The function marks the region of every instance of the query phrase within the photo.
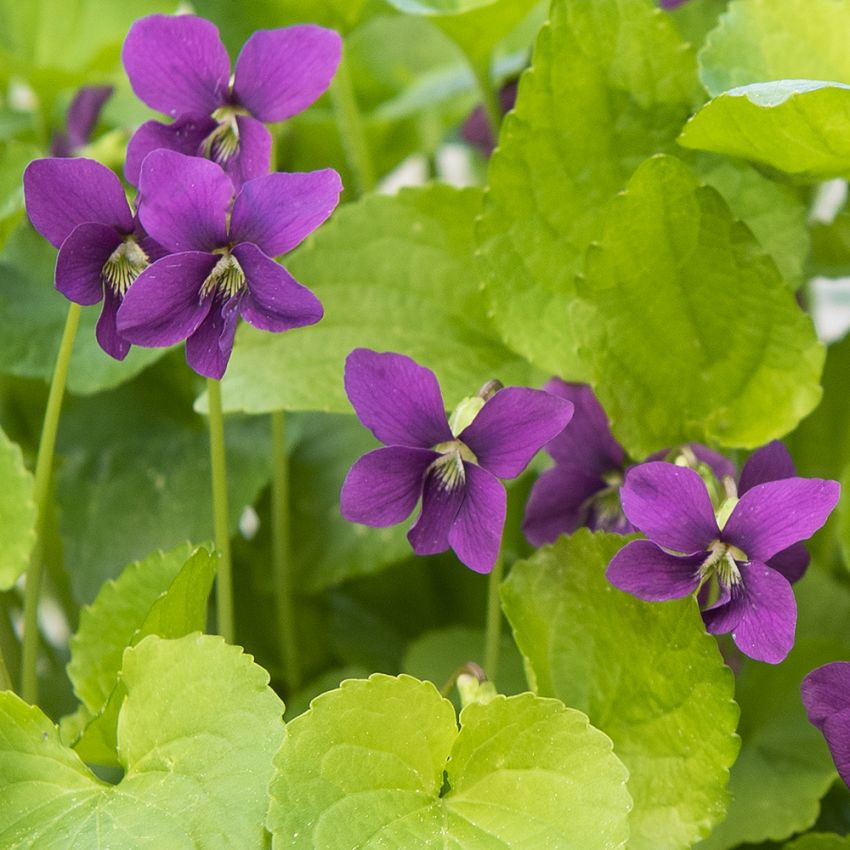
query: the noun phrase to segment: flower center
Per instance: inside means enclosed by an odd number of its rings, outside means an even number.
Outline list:
[[[216,162],[223,166],[236,154],[239,148],[240,134],[237,119],[238,115],[248,115],[247,110],[237,106],[228,105],[220,107],[213,112],[211,117],[217,122],[217,127],[202,141],[201,152],[203,156]]]
[[[219,293],[228,299],[236,295],[245,287],[246,281],[244,272],[236,257],[228,251],[225,250],[202,285],[200,293],[203,298]]]
[[[149,265],[149,258],[132,236],[126,236],[123,241],[111,254],[102,268],[101,273],[103,278],[118,297],[122,298],[135,280]]]
[[[736,562],[739,561],[744,562],[749,560],[747,555],[743,551],[731,544],[716,539],[710,547],[706,558],[700,566],[700,574],[703,581],[710,578],[713,573],[724,587],[731,587],[741,582],[740,571]]]
[[[439,478],[441,489],[450,491],[464,485],[465,479],[464,461],[477,463],[477,459],[473,452],[460,440],[452,440],[434,445],[433,450],[440,453],[441,457],[435,460],[429,468]]]

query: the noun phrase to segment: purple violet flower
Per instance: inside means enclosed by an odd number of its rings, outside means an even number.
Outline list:
[[[489,119],[483,106],[479,105],[473,111],[466,120],[461,129],[462,138],[481,151],[484,156],[491,156],[496,144]],[[518,91],[518,80],[514,79],[502,86],[499,91],[499,100],[501,108],[503,114],[507,114],[515,105]]]
[[[572,403],[543,391],[518,387],[498,389],[488,384],[478,396],[465,400],[448,420],[436,376],[406,356],[357,348],[346,358],[345,389],[359,419],[386,446],[365,454],[351,467],[341,491],[341,513],[347,520],[375,527],[385,527],[405,521],[421,498],[421,512],[407,534],[414,551],[420,555],[436,554],[452,548],[463,563],[477,572],[488,573],[497,560],[505,518],[506,492],[499,479],[515,478],[524,470],[538,450],[565,427],[573,413]]]
[[[280,122],[306,109],[327,89],[340,61],[342,40],[336,32],[312,24],[255,32],[244,44],[231,75],[231,62],[214,23],[191,15],[168,16],[157,14],[140,19],[131,26],[121,54],[133,91],[146,105],[177,119],[169,125],[149,120],[136,131],[128,146],[124,173],[130,184],[137,185],[143,161],[148,153],[161,148],[212,159],[224,167],[237,187],[246,181],[268,173],[272,139],[263,122]]]
[[[55,133],[51,146],[51,154],[55,157],[71,157],[89,142],[104,105],[114,91],[113,86],[105,85],[103,86],[86,86],[79,88],[69,107],[66,119],[66,130]]]
[[[85,307],[104,301],[96,329],[96,337],[102,349],[115,359],[122,360],[129,351],[130,343],[119,334],[116,327],[116,313],[130,287],[151,261],[166,252],[142,231],[129,206],[119,179],[112,171],[96,161],[83,158],[46,158],[33,161],[26,168],[23,179],[26,209],[31,222],[40,234],[59,250],[55,275],[55,286],[66,298]]]
[[[822,666],[811,672],[803,681],[801,687],[802,697],[810,722],[824,734],[837,770],[845,783],[850,787],[850,662],[834,662]]]
[[[627,534],[636,530],[622,512],[619,495],[627,467],[625,451],[613,436],[604,410],[589,386],[553,378],[543,388],[574,403],[575,413],[567,428],[546,446],[546,450],[555,461],[555,466],[542,473],[533,486],[526,506],[523,528],[525,536],[534,547],[553,542],[562,534],[570,534],[583,525],[591,529]],[[691,465],[704,464],[718,479],[734,475],[734,465],[722,455],[698,444],[689,444],[680,451],[689,457]],[[669,457],[669,451],[665,450],[648,458],[660,460]]]
[[[305,173],[275,173],[247,181],[235,196],[231,179],[215,162],[162,149],[149,154],[143,165],[140,180],[140,218],[147,232],[172,253],[152,264],[141,274],[118,311],[118,331],[131,342],[150,347],[167,346],[186,339],[186,361],[201,375],[217,379],[223,375],[230,356],[239,315],[258,329],[279,332],[320,321],[323,311],[319,300],[272,258],[291,250],[332,214],[342,188],[339,175],[331,169]]]
[[[788,477],[778,480],[763,480],[776,449],[773,445],[742,474],[742,496],[725,499],[716,514],[705,483],[693,470],[663,462],[648,462],[629,470],[621,493],[623,508],[628,519],[650,539],[629,542],[612,560],[606,573],[610,581],[622,590],[649,601],[669,600],[695,593],[705,582],[717,580],[717,600],[702,612],[708,631],[716,635],[730,632],[738,648],[749,657],[774,664],[784,660],[793,645],[796,620],[796,604],[790,582],[771,559],[810,536],[823,525],[839,499],[840,487],[836,481]]]

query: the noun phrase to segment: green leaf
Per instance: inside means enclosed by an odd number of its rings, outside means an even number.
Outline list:
[[[650,0],[595,0],[554,0],[549,24],[543,28],[535,46],[531,70],[522,76],[516,105],[503,124],[498,147],[489,164],[489,186],[478,236],[487,290],[497,328],[509,346],[546,371],[574,379],[587,374],[576,353],[575,328],[568,306],[575,294],[575,278],[589,243],[599,237],[604,210],[642,160],[660,150],[668,150],[699,96],[693,53],[680,38],[671,20]]]
[[[612,587],[605,578],[604,569],[625,540],[622,536],[595,534],[582,530],[514,566],[502,590],[503,605],[520,649],[527,658],[541,696],[554,696],[587,713],[593,723],[613,739],[615,751],[630,771],[629,789],[635,803],[631,818],[630,850],[669,850],[689,848],[723,817],[727,801],[728,771],[738,752],[738,741],[734,733],[738,716],[731,672],[724,667],[714,639],[707,635],[693,598],[661,603],[645,603]]]
[[[834,781],[836,773],[821,733],[808,722],[800,697],[800,681],[815,667],[846,654],[848,646],[834,640],[802,639],[781,665],[773,666],[747,662],[737,681],[736,697],[741,707],[741,753],[731,772],[729,788],[732,799],[726,819],[707,840],[698,845],[699,850],[727,850],[744,843],[757,843],[767,840],[780,841],[815,824],[820,808],[820,800]]]
[[[679,141],[684,147],[710,151],[746,159],[811,180],[850,176],[850,85],[806,80],[782,80],[777,82],[755,83],[720,94],[693,116],[682,131]]]
[[[447,15],[452,16],[467,13],[473,10],[495,5],[500,0],[387,0],[388,3],[403,12],[416,15],[439,16]]]
[[[842,0],[733,0],[714,31],[709,36],[699,55],[701,80],[711,95],[754,82],[788,79],[833,80],[850,84],[850,64],[845,37],[850,25],[850,7]]]
[[[639,167],[625,192],[611,204],[600,243],[588,250],[585,275],[578,288],[583,300],[575,311],[598,394],[611,420],[615,434],[635,458],[665,447],[693,441],[754,448],[793,429],[818,403],[821,393],[818,383],[825,356],[809,317],[800,308],[769,257],[763,253],[747,227],[735,221],[722,197],[713,188],[701,186],[689,169],[674,157],[658,156]]]
[[[7,590],[14,586],[17,579],[28,567],[30,554],[35,538],[36,509],[33,499],[33,479],[25,466],[20,448],[0,430],[0,590]]]
[[[429,631],[408,645],[402,667],[403,671],[418,678],[431,681],[440,689],[463,664],[473,662],[483,667],[484,659],[485,636],[483,631],[465,626],[451,626],[446,628]],[[510,635],[502,635],[498,671],[495,684],[500,693],[513,694],[528,690],[522,659]]]
[[[69,404],[63,416],[58,449],[65,460],[57,474],[57,496],[66,565],[75,595],[80,602],[91,602],[103,582],[116,576],[121,567],[161,547],[171,547],[186,539],[207,540],[213,537],[208,435],[204,419],[191,413],[191,398],[199,382],[192,382],[187,390],[174,388],[170,362],[164,362],[152,372],[119,389]],[[227,447],[231,531],[235,531],[245,507],[253,504],[270,477],[269,427],[267,420],[232,417],[224,423]],[[182,363],[177,366],[178,375],[188,375]]]
[[[850,850],[850,838],[831,834],[810,834],[803,837],[786,845],[784,850]]]
[[[450,846],[465,850],[482,850],[556,847],[568,850],[614,850],[625,846],[630,802],[625,787],[626,771],[611,751],[610,740],[589,725],[585,716],[556,702],[527,694],[471,705],[461,712],[459,733],[451,704],[440,697],[433,685],[403,675],[397,678],[376,674],[365,680],[348,680],[337,690],[315,699],[310,711],[288,724],[286,740],[277,757],[268,825],[274,834],[274,847],[310,848],[316,850]]]
[[[125,652],[122,675],[128,693],[119,718],[119,755],[126,774],[116,787],[97,780],[75,753],[62,745],[56,727],[35,707],[28,706],[10,692],[0,694],[0,790],[4,803],[0,810],[0,842],[3,846],[49,850],[161,847],[182,850],[197,847],[235,847],[260,850],[266,846],[262,823],[267,805],[267,786],[272,774],[272,759],[283,737],[282,704],[268,686],[268,675],[237,647],[227,646],[221,638],[194,634],[174,641],[150,637]]]
[[[816,222],[812,225],[811,234],[812,249],[808,267],[809,274],[813,276],[841,277],[850,275],[850,212],[845,208],[839,212],[831,223]]]
[[[0,318],[4,331],[0,338],[0,373],[50,382],[58,351],[69,303],[53,286],[56,251],[25,222],[11,236],[6,247],[5,262],[0,262]],[[95,337],[95,327],[100,311],[99,306],[84,308],[74,346],[67,384],[70,392],[78,394],[92,394],[118,385],[130,379],[163,355],[164,349],[148,349],[134,346],[124,361],[116,361],[100,349]]]
[[[134,645],[151,633],[164,638],[177,638],[193,631],[203,631],[206,623],[206,602],[215,572],[216,560],[206,549],[194,549],[189,543],[183,543],[168,552],[157,552],[126,567],[117,579],[105,582],[92,605],[82,608],[79,629],[70,641],[71,659],[67,668],[77,696],[89,710],[96,712],[105,704],[117,681],[125,648]]]
[[[259,332],[243,324],[238,333],[234,354],[222,385],[225,410],[258,413],[281,409],[352,412],[343,388],[344,357],[356,346],[403,352],[437,372],[449,408],[496,376],[506,383],[526,383],[530,377],[527,366],[492,337],[474,267],[473,221],[480,207],[481,191],[437,185],[405,190],[395,197],[371,196],[343,208],[307,245],[287,260],[287,266],[297,279],[314,290],[326,309],[323,321],[314,327],[277,334]]]

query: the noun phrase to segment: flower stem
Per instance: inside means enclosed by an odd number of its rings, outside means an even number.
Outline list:
[[[491,81],[489,61],[481,62],[470,61],[470,66],[476,79],[486,115],[490,126],[494,143],[498,138],[500,126],[503,114],[498,94]]]
[[[354,177],[356,193],[360,196],[372,190],[376,184],[376,175],[363,121],[357,101],[344,49],[342,57],[330,89],[330,94],[338,130],[343,144],[348,165]]]
[[[208,382],[210,446],[214,531],[215,545],[220,554],[220,559],[216,583],[217,627],[219,632],[229,644],[234,642],[233,586],[229,528],[229,517],[224,429],[220,383],[211,377]]]
[[[484,667],[488,680],[495,681],[498,670],[501,634],[501,616],[500,589],[504,567],[504,562],[500,553],[489,576],[488,583],[488,595],[485,640]]]
[[[35,467],[33,495],[36,509],[36,540],[26,577],[24,607],[24,627],[22,657],[21,695],[25,701],[35,705],[38,699],[37,661],[39,645],[38,609],[43,567],[43,537],[51,485],[56,437],[69,367],[82,308],[78,304],[70,303],[50,386]]]
[[[289,466],[286,445],[286,418],[283,410],[271,413],[273,457],[273,468],[271,509],[272,515],[273,561],[277,610],[278,637],[285,677],[289,692],[297,690],[301,681],[300,661],[297,641],[290,542]]]
[[[0,691],[7,691],[12,690],[12,681],[2,651],[0,651]]]

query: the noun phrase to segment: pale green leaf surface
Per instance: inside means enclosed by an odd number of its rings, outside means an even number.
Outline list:
[[[711,95],[751,83],[787,79],[832,80],[850,84],[850,56],[847,50],[846,34],[850,28],[850,6],[843,0],[733,0],[717,26],[709,35],[699,55],[701,80]]]
[[[0,590],[8,590],[28,567],[30,553],[35,540],[36,509],[33,499],[33,479],[25,466],[20,448],[0,429]]]
[[[814,276],[841,277],[850,275],[850,212],[844,207],[831,223],[814,222],[811,229],[812,248],[808,266],[809,274]]]
[[[43,850],[91,850],[155,848],[174,850],[235,847],[260,850],[265,846],[263,824],[273,757],[283,737],[282,704],[268,686],[268,675],[237,647],[226,645],[221,638],[194,634],[174,641],[150,637],[125,652],[122,675],[128,693],[119,720],[120,759],[127,773],[117,786],[106,785],[95,778],[75,754],[61,744],[56,727],[36,708],[28,706],[8,691],[0,696],[0,790],[5,804],[0,808],[0,842],[2,846]]]
[[[0,372],[20,377],[37,379],[50,382],[70,302],[54,289],[54,269],[57,252],[25,222],[10,237],[0,268],[0,317],[4,330],[0,338]],[[114,360],[98,346],[95,336],[95,326],[101,310],[99,305],[83,309],[72,356],[67,385],[71,393],[92,394],[118,385],[130,379],[163,355],[165,349],[148,349],[134,346],[124,361]]]
[[[325,317],[317,326],[278,334],[264,333],[244,325],[238,330],[235,350],[222,386],[225,410],[258,413],[280,409],[352,412],[343,388],[344,359],[355,346],[402,352],[436,371],[449,408],[496,376],[506,384],[528,382],[529,367],[495,339],[485,313],[473,259],[473,224],[480,207],[481,191],[436,185],[404,190],[398,196],[372,196],[342,208],[307,245],[285,261],[288,269],[323,301]]]
[[[629,789],[634,800],[629,850],[683,850],[708,833],[726,810],[728,773],[739,749],[734,732],[738,717],[731,672],[724,666],[714,638],[707,635],[693,598],[661,603],[645,603],[612,587],[604,576],[608,562],[624,543],[624,537],[582,531],[538,551],[535,556],[514,566],[502,590],[503,605],[519,646],[529,662],[540,696],[554,696],[588,714],[592,723],[612,738],[615,750],[630,772]]]
[[[710,151],[743,158],[812,180],[850,176],[850,86],[807,80],[783,80],[778,82],[755,83],[720,94],[693,116],[682,131],[679,141],[684,147]]]
[[[614,433],[634,457],[643,457],[664,447],[692,441],[753,448],[789,432],[817,405],[821,394],[819,382],[825,351],[817,340],[811,319],[800,309],[772,260],[761,250],[748,228],[734,219],[722,197],[713,188],[701,186],[691,171],[678,159],[660,155],[645,162],[610,208],[600,242],[589,249],[576,312],[596,391],[611,420]]]
[[[522,76],[515,110],[506,117],[489,170],[489,186],[478,236],[487,291],[497,328],[508,345],[542,369],[572,379],[587,377],[576,353],[575,329],[568,308],[575,295],[575,278],[589,243],[600,235],[604,210],[641,161],[657,151],[669,149],[698,97],[694,55],[684,44],[671,21],[649,0],[596,0],[554,0],[550,23],[542,29],[535,47],[531,69]]]
[[[769,840],[780,841],[813,825],[820,811],[820,801],[835,779],[836,773],[821,733],[808,722],[800,697],[800,682],[813,668],[846,655],[847,645],[833,640],[800,639],[786,660],[778,666],[747,662],[737,681],[736,697],[741,707],[741,753],[731,772],[729,791],[732,798],[727,817],[707,840],[698,845],[699,850],[727,850],[741,845]]]
[[[288,724],[286,740],[277,758],[268,823],[275,836],[274,846],[328,850],[357,847],[361,850],[453,847],[459,850],[530,850],[549,846],[567,850],[614,850],[625,846],[630,801],[625,788],[626,773],[605,736],[589,726],[585,716],[556,702],[526,694],[469,706],[461,714],[458,733],[454,710],[432,685],[404,675],[396,678],[377,674],[366,680],[352,680],[313,701],[310,711]]]

